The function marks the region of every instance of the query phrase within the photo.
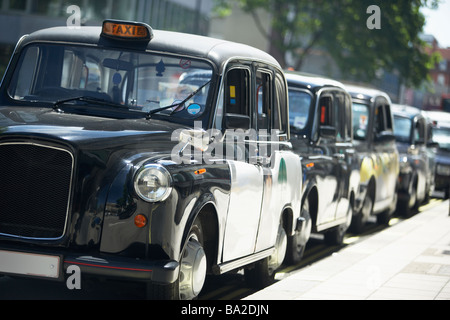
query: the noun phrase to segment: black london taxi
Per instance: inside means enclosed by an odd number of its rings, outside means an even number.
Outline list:
[[[398,200],[397,205],[398,213],[407,217],[411,215],[413,209],[429,199],[434,190],[434,180],[435,162],[433,152],[429,147],[431,139],[430,132],[428,129],[428,120],[421,110],[414,107],[404,105],[392,104],[392,110],[394,121],[394,133],[399,153],[399,165]]]
[[[207,273],[218,275],[234,270],[244,269],[247,278],[257,283],[269,281],[286,256],[287,240],[301,228],[300,209],[301,166],[299,157],[292,152],[289,139],[287,86],[283,72],[276,60],[266,53],[245,45],[199,36],[156,30],[142,23],[106,20],[101,27],[84,27],[74,30],[64,27],[45,29],[23,37],[18,43],[0,88],[0,274],[35,277],[68,282],[69,271],[79,268],[82,279],[92,277],[144,282],[149,299],[194,299],[202,291]]]
[[[450,188],[450,113],[441,111],[427,111],[426,114],[432,123],[432,141],[438,145],[436,150],[435,163],[435,191],[437,191],[444,194],[445,198],[449,198]]]
[[[353,135],[356,152],[359,156],[360,166],[360,185],[359,196],[356,200],[357,206],[356,214],[353,218],[351,227],[352,231],[357,233],[361,232],[365,224],[371,215],[375,215],[379,224],[388,224],[392,215],[395,211],[397,202],[397,183],[399,172],[399,156],[393,131],[393,118],[391,110],[391,101],[387,94],[378,90],[354,85],[346,84],[346,90],[352,95],[353,117]]]
[[[359,164],[353,143],[351,122],[352,116],[351,97],[345,90],[342,84],[337,81],[319,76],[294,72],[286,72],[289,94],[289,117],[291,133],[291,141],[295,152],[302,157],[303,186],[302,193],[302,218],[306,220],[308,227],[303,234],[299,234],[296,243],[297,250],[289,250],[290,254],[297,252],[297,260],[301,257],[306,243],[311,232],[323,234],[325,242],[333,245],[342,243],[345,233],[349,227],[351,222],[359,185]]]

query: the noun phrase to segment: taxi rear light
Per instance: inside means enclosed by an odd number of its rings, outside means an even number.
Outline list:
[[[102,32],[101,36],[105,37],[118,40],[144,41],[149,42],[153,37],[153,33],[152,28],[148,25],[143,23],[129,22],[114,20],[105,20],[103,23]]]

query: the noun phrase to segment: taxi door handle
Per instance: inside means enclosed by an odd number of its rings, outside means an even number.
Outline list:
[[[250,161],[259,165],[266,165],[270,163],[270,159],[269,157],[259,156],[252,156],[251,158],[250,156]]]

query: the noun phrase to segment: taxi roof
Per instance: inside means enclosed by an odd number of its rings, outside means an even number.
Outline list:
[[[411,106],[408,105],[392,104],[391,107],[392,112],[397,115],[410,118],[419,117],[424,117],[424,116],[421,109]]]
[[[217,66],[222,69],[226,61],[238,58],[264,62],[281,69],[279,63],[270,55],[263,51],[244,44],[203,36],[177,32],[158,30],[153,30],[154,37],[146,46],[146,50],[178,54],[207,59],[211,60]],[[63,43],[70,43],[94,45],[98,45],[115,47],[113,41],[103,42],[101,37],[102,27],[81,27],[78,29],[73,29],[66,27],[54,27],[37,31],[29,35],[23,39],[22,45],[39,41]],[[123,48],[125,45],[119,45],[120,41],[116,41],[117,46]],[[133,49],[133,44],[128,42],[128,47]]]
[[[309,89],[313,89],[313,90],[328,86],[337,87],[344,89],[344,85],[340,82],[323,76],[306,73],[298,72],[286,71],[285,74],[286,80],[291,83],[299,84]]]
[[[432,121],[437,125],[435,126],[450,128],[450,113],[443,111],[426,111],[426,116]]]
[[[372,88],[361,86],[349,84],[345,84],[345,86],[346,90],[350,93],[353,99],[363,100],[370,101],[374,98],[381,96],[391,103],[390,97],[384,92],[380,90]]]

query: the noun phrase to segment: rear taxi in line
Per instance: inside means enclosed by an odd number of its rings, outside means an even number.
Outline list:
[[[352,95],[353,115],[353,134],[356,152],[359,156],[360,166],[360,189],[358,193],[356,214],[352,221],[352,228],[354,232],[360,232],[371,215],[376,215],[377,222],[383,224],[388,223],[396,208],[397,200],[397,183],[399,172],[399,155],[396,145],[393,129],[393,118],[391,110],[391,102],[389,96],[382,91],[351,85],[346,85],[346,90]]]
[[[427,130],[428,120],[421,110],[415,107],[393,104],[392,108],[394,119],[394,132],[399,153],[400,166],[398,190],[398,203],[397,205],[399,214],[410,216],[414,207],[416,208],[430,197],[434,190],[435,180],[435,158],[433,150],[429,150],[431,138],[431,130]]]
[[[306,232],[298,233],[298,238],[292,246],[298,250],[289,250],[290,254],[297,253],[292,260],[297,261],[301,256],[311,232],[323,234],[326,243],[334,245],[342,243],[346,232],[350,225],[355,208],[359,184],[359,160],[353,143],[352,120],[352,108],[351,97],[340,82],[318,76],[300,73],[287,72],[286,76],[289,89],[289,117],[291,129],[291,140],[295,152],[302,157],[303,176],[302,191],[302,217],[308,222]]]

